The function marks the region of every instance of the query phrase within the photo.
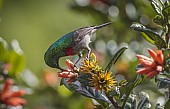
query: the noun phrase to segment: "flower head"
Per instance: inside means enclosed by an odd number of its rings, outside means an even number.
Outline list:
[[[147,78],[151,78],[156,75],[163,70],[163,66],[164,62],[163,59],[164,61],[162,50],[159,50],[155,52],[153,50],[149,49],[148,50],[148,51],[150,55],[152,58],[149,58],[145,56],[141,55],[137,55],[137,57],[140,63],[140,64],[144,67],[138,70],[137,71],[138,74],[146,74]]]
[[[74,64],[68,59],[66,61],[66,65],[67,65],[69,69],[59,72],[58,73],[58,77],[65,78],[70,78],[68,81],[69,83],[74,82],[78,74],[76,73],[80,70],[77,68],[76,68]]]
[[[3,87],[1,92],[0,93],[0,102],[1,100],[4,104],[12,106],[17,106],[26,104],[26,100],[25,100],[19,97],[25,94],[26,93],[25,90],[21,90],[15,91],[15,92],[11,90],[12,84],[15,82],[11,79],[7,79]]]
[[[102,92],[103,91],[107,92],[111,91],[111,90],[115,85],[116,87],[117,82],[118,81],[116,81],[114,76],[112,76],[112,72],[105,71],[107,72],[101,71],[99,71],[94,74],[92,74],[92,85],[95,89],[96,91],[99,90]]]
[[[90,57],[90,59],[84,59],[84,61],[80,68],[80,71],[84,73],[88,73],[93,71],[96,70],[100,70],[103,68],[99,67],[97,60],[96,62],[96,56],[92,53]]]

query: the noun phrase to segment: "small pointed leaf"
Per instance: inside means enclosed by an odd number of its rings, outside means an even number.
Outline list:
[[[110,71],[111,68],[113,64],[115,64],[118,59],[122,54],[128,47],[123,47],[117,51],[113,56],[113,57],[105,69],[106,70]]]
[[[119,81],[119,86],[126,86],[128,82],[126,82],[128,81],[124,79],[124,81],[123,79],[120,83]]]

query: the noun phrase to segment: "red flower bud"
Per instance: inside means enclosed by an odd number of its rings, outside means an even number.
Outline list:
[[[143,68],[142,68],[138,70],[137,71],[138,74],[146,74],[154,70],[150,67],[145,67]]]
[[[147,77],[148,78],[153,78],[151,77],[156,76],[159,72],[155,70],[154,70],[150,72],[146,75]]]
[[[26,92],[23,90],[19,90],[15,92],[11,90],[12,84],[15,82],[11,79],[7,79],[2,89],[2,92],[0,92],[0,101],[3,101],[1,102],[7,105],[13,106],[24,105],[26,102],[27,101],[19,97],[25,94]]]

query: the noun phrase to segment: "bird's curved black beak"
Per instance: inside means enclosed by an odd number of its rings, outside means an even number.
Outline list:
[[[107,22],[109,23],[105,23],[94,27],[94,29],[100,29],[101,28],[109,25],[113,23],[111,22]]]

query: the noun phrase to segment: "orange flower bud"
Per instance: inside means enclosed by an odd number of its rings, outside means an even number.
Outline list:
[[[152,49],[148,48],[148,51],[150,55],[153,59],[154,60],[156,61],[157,59],[157,55]]]
[[[6,81],[4,86],[2,92],[3,93],[9,90],[11,90],[9,89],[13,86],[11,85],[15,82],[11,79],[9,77]]]
[[[146,67],[156,67],[156,63],[154,61],[146,60],[140,60],[140,64]]]
[[[137,57],[140,61],[142,59],[143,60],[154,61],[152,59],[147,57],[143,55],[137,55]]]
[[[74,73],[70,71],[62,71],[64,72],[59,72],[58,75],[59,77],[66,78],[76,77],[77,75],[77,73]]]
[[[163,55],[162,50],[157,50],[159,51],[155,52],[152,50],[148,48],[148,51],[150,55],[153,59],[153,60],[157,62],[161,65],[163,65]]]
[[[74,70],[74,64],[68,59],[67,58],[66,63],[67,65],[70,70]]]
[[[157,53],[157,62],[161,65],[165,64],[164,63],[164,59],[163,55],[162,50],[158,50]]]
[[[138,74],[146,74],[154,70],[150,67],[145,67],[143,68],[142,68],[138,70],[137,71]]]
[[[22,99],[23,98],[13,97],[15,98],[11,98],[6,101],[7,106],[8,105],[15,106],[22,105],[26,104],[26,100]]]
[[[21,96],[25,94],[25,91],[23,90],[21,90],[14,92],[11,90],[12,85],[14,81],[11,79],[7,79],[3,88],[2,87],[2,92],[0,92],[0,99],[2,102],[3,103],[7,105],[15,106],[22,105],[26,103],[26,100],[25,100],[21,98],[18,97]]]
[[[146,78],[151,78],[159,73],[158,71],[154,70],[150,72],[146,75],[148,77]]]
[[[25,90],[18,90],[20,91],[14,92],[10,95],[12,96],[10,97],[16,97],[24,95],[26,92]]]

